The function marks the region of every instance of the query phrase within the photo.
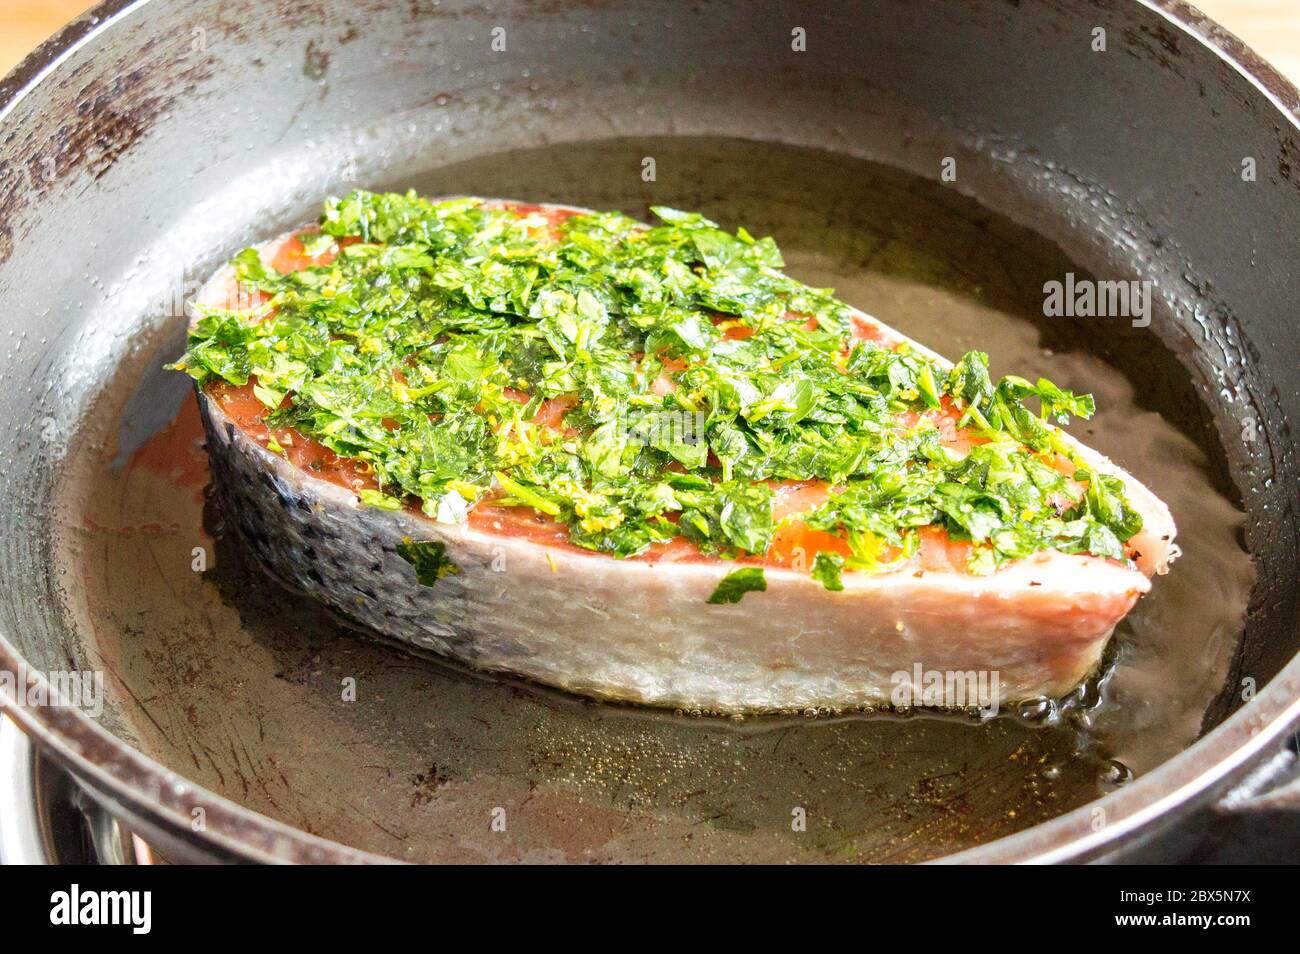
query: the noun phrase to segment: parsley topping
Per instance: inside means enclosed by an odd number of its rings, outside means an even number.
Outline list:
[[[834,591],[840,591],[844,589],[842,578],[845,561],[843,557],[839,554],[826,551],[816,553],[811,570],[812,577],[822,583],[827,590]]]
[[[430,201],[414,195],[356,192],[326,202],[318,232],[303,236],[304,253],[323,262],[281,275],[250,248],[233,259],[238,281],[266,299],[247,311],[206,310],[191,330],[187,352],[175,366],[201,383],[251,387],[271,428],[290,428],[359,465],[378,487],[360,492],[362,504],[383,508],[417,504],[436,521],[459,522],[477,505],[525,507],[567,526],[572,544],[618,557],[633,557],[679,536],[720,557],[770,554],[775,536],[792,520],[839,539],[841,552],[812,553],[811,574],[829,589],[843,588],[843,572],[884,572],[917,553],[926,526],[970,544],[969,569],[980,574],[1047,548],[1125,560],[1124,545],[1142,526],[1117,479],[1093,473],[1078,460],[1055,426],[1094,413],[1093,398],[1012,375],[993,381],[985,354],[969,352],[951,369],[905,345],[858,339],[847,305],[786,275],[774,240],[727,232],[698,214],[657,207],[652,228],[612,211],[556,217],[472,198]],[[819,483],[829,490],[823,504],[777,521],[772,512],[782,484]],[[440,544],[404,544],[401,552],[428,585],[454,570]],[[745,568],[725,577],[711,603],[765,587],[761,569]]]
[[[426,586],[433,586],[444,576],[458,574],[459,569],[454,562],[447,558],[445,544],[439,541],[414,542],[405,540],[397,545],[397,551],[402,558],[412,565],[416,572],[419,583]]]
[[[731,572],[723,578],[707,601],[710,604],[729,604],[738,603],[746,593],[766,591],[767,585],[763,569],[759,567],[746,567]]]

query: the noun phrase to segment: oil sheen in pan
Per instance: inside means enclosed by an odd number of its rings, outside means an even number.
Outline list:
[[[89,439],[62,497],[60,537],[71,619],[88,628],[109,672],[110,725],[163,763],[244,805],[319,835],[406,860],[599,860],[910,861],[930,858],[1014,832],[1091,800],[1131,772],[1145,772],[1196,738],[1208,705],[1223,686],[1252,578],[1223,470],[1196,442],[1209,446],[1205,420],[1186,374],[1143,332],[1122,319],[1045,319],[1043,283],[1079,272],[1055,246],[938,185],[855,159],[787,147],[731,141],[669,139],[560,145],[437,169],[415,181],[374,186],[559,201],[644,215],[650,203],[697,209],[726,224],[777,237],[796,277],[839,289],[840,296],[951,357],[976,347],[991,353],[995,372],[1041,373],[1070,388],[1095,392],[1101,412],[1075,433],[1128,468],[1169,501],[1185,555],[1117,631],[1112,668],[1068,718],[1037,728],[1007,717],[982,725],[915,717],[724,721],[586,703],[508,681],[479,677],[356,636],[314,605],[272,584],[246,565],[203,496],[207,473],[188,382],[156,369],[179,350],[179,339],[163,342],[123,368],[92,419],[113,423],[116,442]],[[657,156],[658,182],[640,180],[639,156]],[[176,420],[161,430],[149,424],[161,407]]]

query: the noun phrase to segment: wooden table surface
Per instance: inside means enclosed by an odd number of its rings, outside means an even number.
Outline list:
[[[1198,6],[1208,15],[1228,28],[1300,86],[1300,0],[1199,0]],[[28,52],[65,23],[93,5],[85,0],[0,0],[0,74],[7,72]]]

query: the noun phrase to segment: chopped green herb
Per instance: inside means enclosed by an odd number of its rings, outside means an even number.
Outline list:
[[[766,591],[767,585],[763,569],[759,567],[746,567],[731,572],[723,578],[707,601],[710,604],[727,604],[738,603],[746,593]]]
[[[415,542],[403,541],[396,546],[400,556],[414,567],[419,583],[426,586],[433,586],[444,576],[458,574],[460,569],[447,557],[445,544],[440,541]]]
[[[822,583],[827,590],[834,591],[842,591],[844,587],[842,580],[842,574],[845,564],[845,559],[840,555],[826,550],[816,553],[811,570],[812,577]]]
[[[397,510],[401,508],[401,500],[374,490],[366,488],[361,490],[357,493],[361,503],[365,506],[388,510]]]

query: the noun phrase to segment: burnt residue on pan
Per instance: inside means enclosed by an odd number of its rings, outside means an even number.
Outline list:
[[[22,169],[6,168],[0,180],[0,265],[9,258],[14,244],[26,235],[38,204],[61,190],[65,180],[98,183],[121,158],[129,154],[180,97],[193,97],[213,70],[205,51],[197,48],[189,31],[179,32],[169,45],[152,38],[119,57],[116,67],[103,76],[100,64],[83,63],[70,69],[59,85],[77,89],[54,114],[41,112],[42,129],[11,121],[6,124],[0,151],[22,157]],[[24,63],[5,83],[15,87],[30,77],[30,68]],[[89,19],[69,26],[67,34],[78,35],[95,25]],[[109,17],[115,4],[107,4],[100,17]],[[47,128],[52,117],[58,122],[52,135]],[[164,85],[156,81],[161,73],[171,77]],[[52,91],[44,88],[31,95],[50,96]]]
[[[1229,31],[1205,16],[1194,5],[1178,0],[1155,0],[1156,4],[1200,35],[1208,42],[1223,50],[1274,97],[1292,112],[1300,112],[1300,97],[1295,86],[1270,64]],[[1183,47],[1188,41],[1170,26],[1160,24],[1128,30],[1125,35],[1130,51],[1141,51],[1166,68],[1179,72],[1178,59],[1186,53]],[[1285,181],[1292,182],[1300,149],[1300,143],[1291,127],[1278,126],[1276,174]],[[1244,99],[1237,104],[1244,109],[1254,109],[1254,104]],[[1206,88],[1202,84],[1202,96]]]
[[[1300,97],[1295,86],[1270,64],[1229,31],[1207,17],[1193,5],[1180,0],[1156,0],[1156,4],[1226,53],[1285,106],[1293,111],[1300,111]]]
[[[147,74],[147,68],[142,67],[116,78],[106,88],[88,91],[77,106],[76,114],[63,126],[49,148],[33,155],[27,160],[33,180],[45,185],[43,170],[48,168],[57,179],[60,168],[81,167],[96,181],[100,180],[120,157],[128,153],[148,130],[151,120],[167,107],[167,100],[161,95],[149,95],[133,98],[131,92]]]
[[[1249,561],[1237,542],[1240,518],[1200,400],[1169,354],[1127,328],[1042,318],[1042,283],[1077,268],[1051,244],[947,189],[881,166],[822,152],[731,140],[607,140],[489,156],[395,183],[435,194],[491,191],[644,213],[647,203],[668,202],[777,236],[799,278],[837,287],[843,297],[943,351],[989,350],[996,370],[1044,374],[1071,388],[1096,390],[1102,411],[1078,435],[1131,469],[1170,499],[1187,554],[1119,629],[1107,675],[1046,725],[1009,716],[990,723],[821,713],[812,718],[732,721],[587,703],[510,680],[480,676],[369,639],[251,569],[217,507],[203,495],[209,479],[187,383],[157,370],[163,354],[142,355],[105,397],[105,419],[156,420],[139,408],[173,406],[180,416],[148,440],[131,432],[78,485],[67,487],[61,561],[85,581],[85,602],[76,610],[111,669],[123,733],[182,774],[276,819],[360,848],[411,860],[923,860],[1017,831],[1089,801],[1157,764],[1197,737],[1205,710],[1227,674],[1251,581]],[[672,184],[649,184],[612,172],[647,153],[677,171]],[[495,809],[504,809],[505,832],[492,830]]]

